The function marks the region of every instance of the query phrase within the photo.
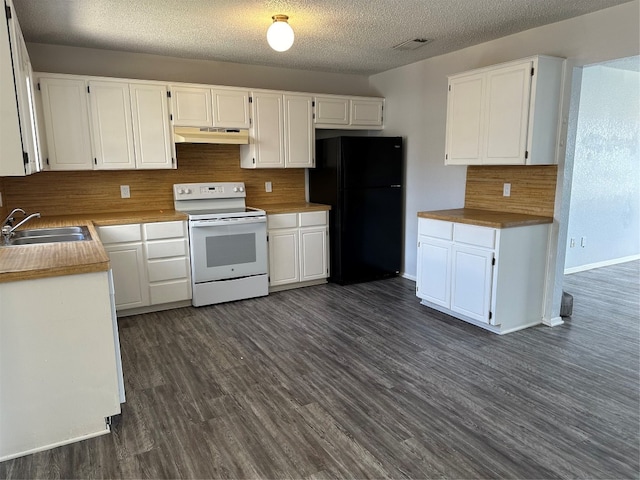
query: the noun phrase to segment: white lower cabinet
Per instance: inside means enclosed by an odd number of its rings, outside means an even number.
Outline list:
[[[324,211],[314,212],[275,214],[268,216],[269,265],[269,284],[272,291],[280,289],[297,287],[326,282],[328,275],[328,212]]]
[[[98,232],[105,249],[109,254],[114,280],[116,309],[120,312],[127,310],[143,308],[154,310],[153,306],[170,304],[191,299],[191,287],[186,223],[182,221],[106,226],[98,227]]]
[[[132,244],[125,244],[105,245],[105,249],[109,255],[111,268],[113,273],[115,292],[115,301],[117,310],[141,307],[149,305],[149,293],[146,287],[147,282],[143,255],[142,242],[137,242]]]
[[[544,282],[549,225],[535,225],[498,229],[424,218],[419,218],[418,260],[416,293],[425,305],[499,334],[507,333],[538,324],[542,322]]]

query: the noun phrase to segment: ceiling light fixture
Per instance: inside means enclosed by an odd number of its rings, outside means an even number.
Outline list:
[[[294,41],[294,31],[288,23],[288,15],[279,15],[272,16],[273,22],[267,32],[267,40],[271,48],[279,52],[283,52],[289,49],[292,45]]]

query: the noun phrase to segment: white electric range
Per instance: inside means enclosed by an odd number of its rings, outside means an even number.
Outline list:
[[[174,185],[173,189],[175,209],[188,215],[189,236],[193,294],[192,303],[195,307],[267,295],[268,291],[266,213],[262,210],[245,206],[246,195],[244,182],[226,182],[222,183],[186,183]]]

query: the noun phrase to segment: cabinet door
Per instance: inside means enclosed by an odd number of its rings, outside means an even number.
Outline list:
[[[350,125],[355,126],[382,126],[383,122],[383,99],[352,99],[350,102],[350,109],[351,113],[350,118]]]
[[[340,97],[315,97],[316,107],[315,124],[338,125],[348,125],[350,120],[350,106],[348,98]]]
[[[300,230],[300,281],[305,281],[328,278],[327,245],[327,227],[316,227],[314,228],[304,228]]]
[[[140,307],[149,305],[149,291],[142,246],[141,242],[136,244],[120,245],[105,245],[105,249],[109,256],[114,282],[116,309],[123,309]]]
[[[269,230],[269,278],[271,286],[300,282],[300,274],[299,233],[298,229],[284,229],[280,230]]]
[[[168,169],[173,167],[173,144],[168,112],[167,89],[166,85],[142,84],[130,84],[133,121],[133,132],[136,154],[136,169]]]
[[[211,90],[208,88],[173,86],[171,88],[171,96],[173,120],[174,126],[198,127],[204,127],[213,126],[212,103]]]
[[[252,133],[255,151],[254,150],[256,167],[261,168],[284,168],[284,162],[283,115],[283,95],[275,93],[254,93],[252,102],[253,108],[253,120]]]
[[[214,89],[211,91],[213,104],[213,127],[236,129],[237,128],[250,128],[249,103],[249,94],[247,90],[229,89]]]
[[[135,169],[135,157],[132,126],[131,121],[131,103],[128,83],[91,81],[89,83],[93,147],[96,169]]]
[[[427,301],[446,308],[450,308],[451,278],[451,261],[452,243],[449,241],[440,240],[421,235],[419,237],[416,295]]]
[[[313,118],[313,97],[304,95],[284,95],[283,99],[284,105],[284,111],[285,167],[311,168],[315,166],[314,152],[315,148]]]
[[[40,83],[48,151],[48,166],[50,170],[93,170],[93,160],[91,148],[91,139],[89,127],[89,114],[87,98],[87,86],[85,80],[57,78],[40,78]]]
[[[33,73],[29,57],[22,33],[16,19],[12,17],[8,22],[13,60],[13,68],[15,83],[15,92],[17,96],[17,105],[19,113],[20,137],[22,145],[22,150],[27,156],[23,163],[22,155],[15,157],[17,173],[29,175],[40,170],[41,163],[40,154],[40,140],[36,118],[35,101],[33,86]],[[8,158],[4,158],[3,163],[11,160]],[[4,154],[11,153],[4,150]]]
[[[519,164],[524,165],[526,161],[525,156],[529,116],[532,62],[525,62],[518,65],[494,69],[487,73],[486,109],[484,131],[483,163],[499,165]]]
[[[483,100],[485,80],[485,73],[450,78],[447,109],[445,164],[450,165],[468,165],[481,163],[483,126]]]
[[[489,323],[489,315],[492,289],[493,267],[493,251],[458,245],[454,243],[452,253],[452,277],[451,310],[482,322]]]

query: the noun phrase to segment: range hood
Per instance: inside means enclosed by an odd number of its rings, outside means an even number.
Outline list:
[[[196,143],[219,144],[248,144],[248,130],[209,128],[185,127],[174,127],[174,143]]]

